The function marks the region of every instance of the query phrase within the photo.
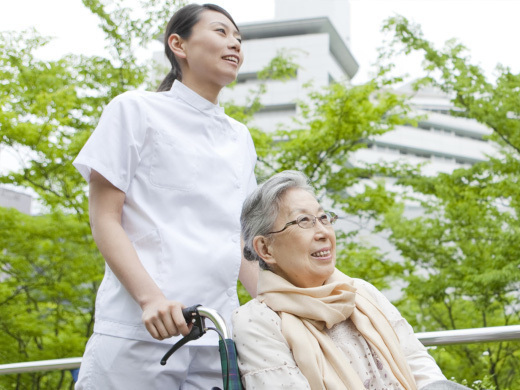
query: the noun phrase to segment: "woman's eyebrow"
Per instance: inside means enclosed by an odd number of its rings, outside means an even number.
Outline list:
[[[239,31],[235,28],[231,28],[230,25],[220,21],[213,21],[215,22],[211,22],[210,25],[219,25],[223,27],[228,30],[232,29],[235,36],[241,37],[241,35]]]
[[[300,208],[292,210],[291,211],[289,215],[292,216],[302,214],[313,214],[308,209]],[[321,206],[317,209],[317,213],[325,211],[324,210],[322,206]]]

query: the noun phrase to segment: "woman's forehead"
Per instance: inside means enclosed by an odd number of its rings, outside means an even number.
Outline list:
[[[323,209],[322,208],[313,195],[307,191],[302,189],[296,188],[292,188],[285,193],[281,203],[281,211],[286,215],[292,215],[305,213],[309,213],[313,214]]]
[[[239,32],[229,18],[225,15],[217,11],[207,9],[202,12],[200,19],[198,23],[209,27],[213,25],[220,25],[238,34]]]

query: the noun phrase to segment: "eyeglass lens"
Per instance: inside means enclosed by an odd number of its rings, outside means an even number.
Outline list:
[[[316,217],[312,215],[304,215],[300,216],[297,220],[298,225],[302,228],[306,229],[311,228],[315,225],[316,221],[316,219],[319,219],[322,224],[325,225],[330,225],[332,222],[332,218],[331,216],[327,214],[323,214],[322,216]]]

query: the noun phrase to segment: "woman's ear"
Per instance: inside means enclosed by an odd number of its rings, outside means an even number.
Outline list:
[[[256,236],[253,240],[253,246],[255,250],[259,257],[263,259],[266,263],[271,265],[276,263],[276,262],[272,254],[272,249],[271,245],[273,241],[264,236]]]
[[[176,57],[185,59],[186,57],[184,41],[184,39],[177,34],[171,34],[168,38],[168,44],[170,48]]]

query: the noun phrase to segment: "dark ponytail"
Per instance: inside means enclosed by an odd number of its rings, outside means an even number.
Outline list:
[[[238,30],[236,24],[230,14],[225,10],[219,6],[212,4],[205,4],[201,5],[195,4],[190,4],[181,8],[173,15],[168,24],[164,36],[165,53],[171,65],[171,69],[159,86],[157,90],[158,92],[170,90],[175,79],[182,80],[182,72],[179,64],[174,54],[170,48],[168,42],[169,37],[173,34],[177,34],[184,39],[188,39],[191,34],[193,26],[200,20],[201,13],[205,10],[210,10],[218,12],[226,16]]]
[[[178,79],[180,80],[180,77],[177,76],[177,72],[172,68],[160,84],[157,90],[158,92],[170,90],[175,80]]]

